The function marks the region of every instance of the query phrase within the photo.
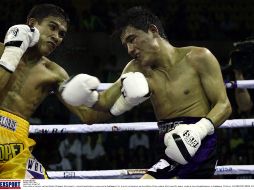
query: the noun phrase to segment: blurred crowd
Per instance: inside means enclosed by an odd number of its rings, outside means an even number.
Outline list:
[[[232,40],[241,39],[253,32],[254,27],[253,23],[254,13],[253,14],[254,2],[251,0],[227,0],[223,1],[215,0],[194,0],[190,1],[186,0],[162,0],[158,1],[148,0],[140,0],[136,1],[130,0],[48,0],[28,0],[24,1],[20,0],[2,0],[0,8],[1,12],[0,24],[2,29],[7,28],[16,23],[24,23],[26,14],[34,4],[48,2],[57,4],[64,8],[70,16],[71,20],[71,29],[73,30],[87,32],[112,32],[113,24],[114,19],[118,17],[124,9],[137,5],[141,5],[150,9],[158,15],[162,20],[168,34],[169,38],[180,40],[221,40],[230,39]],[[1,30],[1,36],[4,35],[5,30]],[[15,6],[15,11],[12,10]]]
[[[26,14],[34,4],[48,2],[58,4],[69,13],[71,21],[70,33],[77,33],[88,34],[100,32],[108,35],[112,34],[114,21],[126,8],[136,5],[145,5],[157,14],[162,20],[169,38],[175,41],[229,41],[233,43],[252,35],[254,30],[254,0],[227,0],[223,1],[215,0],[162,0],[158,1],[146,0],[133,1],[129,0],[60,0],[56,1],[30,0],[23,1],[19,0],[2,0],[0,7],[1,12],[0,23],[1,27],[0,36],[2,40],[8,27],[14,24],[25,22]],[[158,160],[159,153],[163,151],[157,144],[157,133],[154,131],[128,132],[76,134],[51,134],[31,135],[37,142],[37,147],[33,152],[49,170],[91,170],[137,168],[148,168]],[[236,128],[234,129],[217,129],[219,138],[218,147],[219,158],[218,165],[254,165],[254,128]],[[52,94],[41,105],[31,120],[31,124],[75,124],[80,123],[79,119],[69,112]],[[249,53],[247,59],[245,54],[238,55],[237,60],[231,51],[224,58],[218,57],[219,61],[223,60],[222,69],[224,81],[253,79],[254,63],[254,52]],[[110,53],[104,60],[94,52],[88,60],[94,66],[85,70],[90,74],[96,75],[104,82],[114,82],[120,75],[121,67],[118,63],[123,62],[116,54]],[[233,108],[233,112],[230,119],[242,118],[254,118],[253,100],[254,96],[252,90],[242,89],[228,89],[227,91]],[[147,102],[118,118],[114,118],[109,122],[147,122],[155,120],[151,106]],[[89,46],[85,45],[82,50],[82,43],[74,50],[77,52],[88,51]],[[241,60],[245,60],[244,64],[248,69],[239,66]],[[251,174],[239,177],[246,178],[252,178]],[[238,51],[236,46],[234,51]]]

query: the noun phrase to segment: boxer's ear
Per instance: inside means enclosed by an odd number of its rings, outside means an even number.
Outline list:
[[[160,36],[157,26],[153,24],[150,24],[148,30],[149,33],[150,31],[155,38],[156,38]]]
[[[153,24],[150,24],[148,29],[153,33],[159,33],[157,26]]]
[[[39,22],[34,18],[30,18],[28,19],[27,20],[27,25],[31,27],[33,27]]]

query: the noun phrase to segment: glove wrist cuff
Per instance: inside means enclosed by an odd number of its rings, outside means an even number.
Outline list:
[[[9,70],[13,72],[14,72],[17,66],[20,61],[21,57],[22,57],[24,52],[23,51],[21,48],[15,47],[5,47],[4,51],[1,57],[1,65],[2,65],[8,69]]]
[[[196,125],[200,128],[200,132],[199,130],[201,137],[202,140],[206,135],[210,135],[214,133],[214,126],[212,122],[209,120],[211,119],[203,118],[195,124],[198,124]]]
[[[126,100],[122,94],[117,100],[112,107],[111,106],[110,112],[112,115],[117,116],[123,114],[125,112],[130,110],[133,106],[134,105],[129,104]]]

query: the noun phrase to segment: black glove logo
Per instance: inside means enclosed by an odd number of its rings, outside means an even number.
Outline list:
[[[16,27],[15,27],[11,29],[7,35],[8,35],[7,38],[10,39],[15,38],[17,35],[19,31],[20,30]]]

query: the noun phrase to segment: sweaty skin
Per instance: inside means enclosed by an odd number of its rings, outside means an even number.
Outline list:
[[[40,39],[36,47],[32,48],[29,48],[22,58],[17,68],[14,73],[9,73],[1,67],[0,70],[1,85],[0,87],[1,91],[0,96],[0,109],[10,112],[28,120],[43,100],[53,91],[56,93],[59,98],[65,105],[67,107],[83,121],[86,123],[98,122],[107,118],[109,118],[109,114],[94,111],[84,106],[76,107],[75,108],[64,103],[60,97],[57,89],[61,83],[69,77],[65,70],[60,66],[41,55],[49,55],[56,47],[60,45],[67,30],[67,24],[62,19],[50,16],[39,23],[36,22],[34,26],[40,30]],[[1,43],[0,46],[0,55],[2,55],[5,46]]]
[[[160,36],[155,25],[151,25],[147,32],[135,28],[131,26],[126,27],[121,36],[121,40],[124,46],[126,46],[129,55],[133,58],[126,66],[123,73],[132,72],[142,72],[147,79],[151,94],[150,98],[157,120],[169,119],[177,117],[208,117],[212,122],[216,128],[227,119],[231,113],[231,106],[227,96],[222,76],[218,62],[211,52],[205,48],[193,47],[194,46],[178,48],[174,47],[166,40]],[[100,98],[94,108],[101,110],[110,109],[121,93],[121,78],[107,90],[100,94]],[[152,175],[146,174],[141,179],[153,179]]]
[[[206,117],[212,120],[216,128],[225,121],[231,113],[231,107],[226,92],[222,76],[218,62],[211,52],[205,48],[196,47],[190,46],[191,47],[176,48],[170,45],[165,39],[161,38],[154,28],[147,32],[128,26],[123,33],[121,37],[122,42],[127,48],[129,53],[134,59],[129,62],[122,73],[133,72],[142,72],[148,80],[149,88],[151,92],[151,100],[157,120],[167,119],[186,116],[201,117]],[[100,109],[109,108],[115,102],[111,101],[120,95],[121,84],[119,79],[112,87],[105,91],[100,95],[100,99],[95,108]]]
[[[146,77],[148,81],[151,94],[151,100],[153,107],[155,113],[158,120],[173,118],[181,116],[206,116],[210,109],[209,103],[202,86],[201,82],[197,73],[195,70],[194,65],[191,65],[190,60],[188,61],[188,57],[187,55],[191,48],[184,49],[178,49],[179,52],[186,55],[180,55],[180,60],[176,63],[169,69],[155,66],[152,68],[147,67],[143,69],[139,68],[135,62],[136,61],[131,62],[127,68],[129,70],[143,72]]]

